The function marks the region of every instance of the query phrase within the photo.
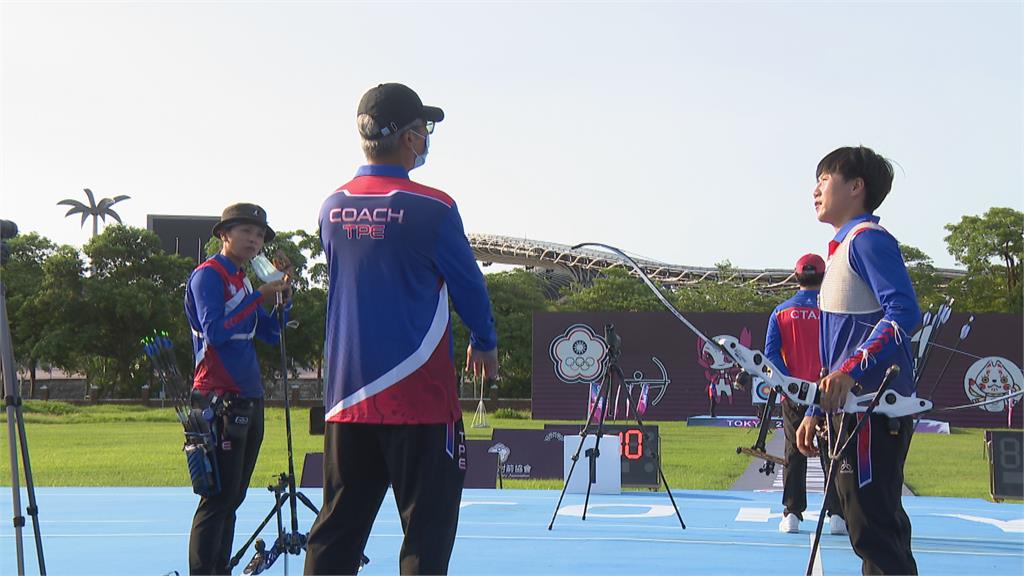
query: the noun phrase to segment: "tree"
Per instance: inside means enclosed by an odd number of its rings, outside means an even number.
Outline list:
[[[8,299],[8,308],[14,355],[29,369],[30,385],[30,397],[35,395],[36,367],[43,362],[71,373],[82,366],[81,343],[82,280],[84,267],[77,250],[69,246],[56,246],[46,238],[31,233],[11,240],[12,258],[2,271]]]
[[[83,337],[84,366],[91,384],[100,386],[103,391],[133,394],[148,378],[150,370],[139,341],[156,330],[168,331],[181,360],[190,349],[187,326],[182,319],[183,289],[191,267],[190,258],[164,254],[156,235],[144,229],[116,225],[107,228],[83,247],[90,260],[90,275],[83,280],[84,307],[80,312],[80,332]]]
[[[613,268],[594,280],[592,286],[572,285],[558,303],[558,309],[564,311],[657,311],[663,309],[662,305],[645,284],[625,269]]]
[[[82,214],[81,225],[84,225],[85,221],[91,216],[93,220],[93,225],[92,236],[96,237],[98,230],[98,219],[102,218],[105,223],[107,215],[111,217],[120,224],[122,223],[120,217],[112,208],[113,205],[131,197],[124,195],[120,195],[113,198],[103,198],[96,204],[92,191],[86,187],[84,190],[87,196],[89,203],[88,205],[73,199],[65,199],[57,203],[59,205],[67,205],[73,207],[66,213],[66,217],[78,213]]]
[[[295,274],[291,281],[295,288],[292,309],[289,315],[291,328],[284,333],[290,378],[298,377],[298,368],[317,369],[319,375],[322,370],[324,327],[323,319],[326,312],[326,293],[322,290],[310,290],[307,266],[309,259],[295,239],[305,239],[308,235],[303,231],[278,232],[273,241],[265,245],[264,253],[271,257],[280,250],[287,256],[294,268]],[[257,351],[264,378],[275,384],[281,377],[280,347],[257,340]],[[251,282],[257,287],[260,283],[250,265],[246,268]],[[271,301],[267,307],[275,306]],[[221,248],[217,240],[217,249]]]
[[[72,247],[64,245],[56,249],[45,261],[42,268],[42,279],[33,303],[37,313],[39,338],[35,346],[35,352],[39,360],[70,373],[83,368],[83,356],[81,352],[84,346],[81,312],[85,307],[83,299],[84,264],[78,251]]]
[[[1002,284],[1002,280],[998,275],[989,273],[969,274],[952,280],[946,289],[948,294],[956,300],[954,307],[958,310],[979,313],[993,312],[1000,313],[1018,313],[1022,311],[1021,301],[1020,297],[1014,298],[1006,293]]]
[[[778,295],[760,292],[753,284],[739,284],[721,281],[716,283],[701,282],[676,286],[673,290],[674,305],[682,311],[703,312],[771,312],[780,300]],[[724,260],[714,264],[721,276],[727,277],[734,267],[729,260]]]
[[[936,308],[946,301],[946,296],[939,291],[939,282],[932,259],[918,248],[901,243],[899,247],[918,300],[919,307],[923,310]]]
[[[289,354],[304,366],[316,371],[318,381],[322,379],[325,333],[325,323],[327,304],[326,289],[317,286],[313,286],[303,290],[297,290],[293,296],[294,304],[290,316],[298,325],[293,329],[289,329],[286,335],[286,343]]]
[[[292,234],[298,239],[298,248],[308,255],[307,261],[309,282],[313,285],[326,288],[329,281],[326,262],[322,261],[323,253],[322,245],[318,234],[311,234],[302,230],[298,230]]]
[[[2,268],[2,273],[14,358],[28,369],[30,382],[29,398],[34,397],[36,385],[36,367],[39,361],[37,345],[43,334],[42,327],[48,317],[41,309],[37,301],[40,281],[43,276],[43,263],[56,250],[56,246],[49,240],[32,231],[7,241],[10,252],[9,260]]]
[[[1004,277],[1004,287],[1007,295],[1015,295],[1021,288],[1021,261],[1024,256],[1024,212],[1004,207],[992,207],[982,216],[963,216],[958,224],[946,224],[945,229],[951,233],[945,237],[949,253],[972,274],[996,272]],[[1002,266],[996,265],[993,261],[1001,262]]]
[[[739,285],[728,283],[719,283],[713,284],[699,283],[692,285],[685,285],[674,288],[673,293],[675,306],[682,311],[701,312],[770,312],[783,298],[776,294],[764,293],[760,292],[751,285]]]
[[[541,281],[534,273],[521,269],[484,275],[492,305],[498,339],[500,386],[502,395],[515,398],[530,397],[532,385],[532,346],[533,314],[538,311],[546,311],[552,307],[545,297]],[[453,332],[456,372],[461,375],[466,362],[466,352],[469,342],[469,332],[457,314],[453,314]]]

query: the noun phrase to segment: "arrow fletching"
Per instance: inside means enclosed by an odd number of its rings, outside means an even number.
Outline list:
[[[967,323],[962,326],[960,333],[960,340],[962,341],[966,339],[969,334],[971,330],[971,324]]]

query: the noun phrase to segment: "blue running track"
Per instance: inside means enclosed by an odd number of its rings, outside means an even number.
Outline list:
[[[552,531],[546,529],[558,498],[558,491],[468,490],[464,494],[458,536],[450,569],[452,574],[584,574],[588,576],[664,574],[803,574],[816,515],[809,514],[800,534],[780,534],[777,529],[781,510],[779,494],[753,492],[673,491],[688,529],[681,530],[665,493],[631,492],[616,496],[593,495],[586,522],[580,519],[583,496],[567,494]],[[187,574],[187,539],[196,497],[186,488],[43,488],[37,490],[48,574],[161,575],[176,571]],[[914,524],[913,547],[922,575],[1024,574],[1024,504],[992,503],[976,499],[910,497],[903,499]],[[397,574],[402,531],[392,498],[387,497],[365,553],[372,559],[362,575]],[[820,571],[826,574],[860,574],[860,565],[845,536],[823,536]],[[264,489],[252,488],[238,515],[236,550],[270,510],[272,495]],[[0,575],[16,574],[14,535],[10,520],[0,525]],[[30,523],[24,532],[28,574],[38,573]],[[12,510],[10,487],[0,488],[0,513],[7,519]],[[307,531],[314,516],[300,505],[300,530]],[[302,557],[288,556],[289,574],[301,574]],[[285,574],[283,557],[265,574]],[[317,506],[321,502],[320,488],[304,491]],[[809,495],[811,511],[820,507],[820,495]],[[252,554],[247,554],[234,573],[239,575]],[[271,543],[277,534],[266,529],[263,538]]]

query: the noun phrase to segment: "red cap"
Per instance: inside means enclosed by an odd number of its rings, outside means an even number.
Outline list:
[[[822,275],[825,271],[825,263],[823,259],[816,254],[810,253],[799,258],[795,266],[795,273],[800,274],[812,271]]]

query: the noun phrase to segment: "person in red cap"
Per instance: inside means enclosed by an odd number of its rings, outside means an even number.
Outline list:
[[[819,325],[820,313],[817,302],[821,283],[825,272],[825,261],[816,254],[804,254],[796,263],[794,274],[800,289],[795,295],[776,307],[769,319],[764,353],[783,374],[815,382],[820,377],[821,367],[819,344]],[[786,442],[785,447],[785,465],[783,473],[783,518],[778,529],[785,533],[798,533],[807,506],[806,489],[807,457],[798,450],[796,432],[804,417],[806,408],[784,398],[781,405]],[[835,534],[847,534],[834,489],[824,496],[828,501],[826,508],[830,514],[830,533]],[[823,451],[819,455],[823,469],[827,474],[828,460]]]

